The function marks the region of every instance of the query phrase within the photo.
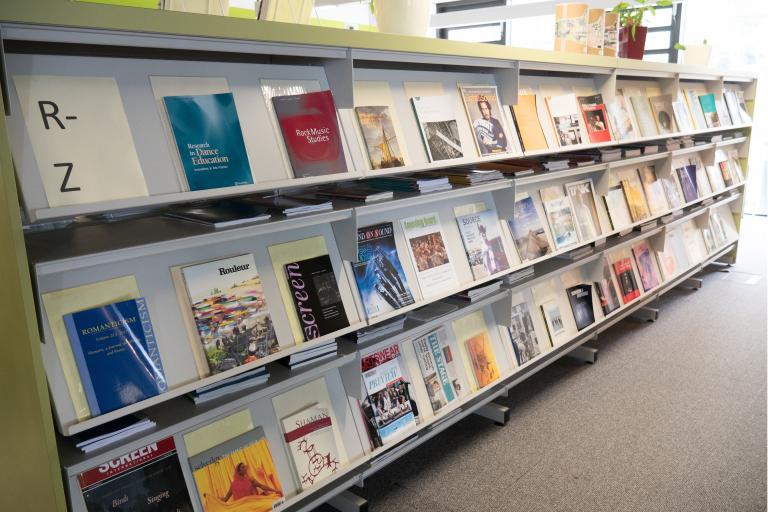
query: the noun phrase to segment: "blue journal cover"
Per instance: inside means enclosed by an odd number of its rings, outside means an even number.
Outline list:
[[[154,396],[167,390],[167,385],[145,298],[139,298],[115,303],[70,314],[64,316],[64,321],[90,409],[93,417]]]
[[[388,222],[358,229],[358,254],[359,262],[352,264],[358,288],[368,319],[403,307],[414,303],[396,248],[392,223]]]
[[[168,96],[163,98],[189,187],[191,191],[252,184],[253,180],[239,120],[232,93],[187,96]]]

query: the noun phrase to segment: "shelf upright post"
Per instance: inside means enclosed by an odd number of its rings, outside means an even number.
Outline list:
[[[0,450],[3,455],[4,476],[0,481],[0,493],[3,510],[26,511],[66,511],[66,503],[48,393],[39,345],[40,341],[17,196],[17,189],[5,118],[0,123],[0,202],[3,206],[0,212],[0,280],[3,284],[0,299],[0,322],[3,326],[3,355],[0,367],[0,404],[5,419],[0,424]],[[5,108],[4,98],[0,97],[0,112]]]
[[[350,109],[354,108],[354,75],[352,51],[348,48],[346,51],[346,58],[340,59],[326,59],[323,64],[325,69],[327,79],[334,98],[337,109]]]

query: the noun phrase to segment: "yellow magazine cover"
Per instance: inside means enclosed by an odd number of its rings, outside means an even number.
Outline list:
[[[519,95],[517,104],[512,106],[513,111],[522,142],[525,151],[548,149],[548,145],[543,130],[539,121],[536,104],[536,95],[531,94],[529,95]]]
[[[484,312],[480,310],[469,314],[452,322],[452,328],[463,353],[466,371],[475,378],[469,381],[473,392],[500,378],[500,373],[485,319]]]
[[[43,294],[42,300],[49,325],[76,416],[79,421],[89,418],[91,413],[69,340],[63,317],[68,314],[113,303],[141,297],[135,277],[131,275]]]
[[[199,496],[204,512],[264,512],[271,511],[277,502],[281,502],[284,495],[267,440],[260,426],[220,445],[216,446],[189,459]]]

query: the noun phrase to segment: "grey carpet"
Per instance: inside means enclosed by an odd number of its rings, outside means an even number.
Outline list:
[[[598,363],[592,366],[563,359],[514,388],[504,403],[513,409],[509,423],[501,428],[480,417],[469,417],[367,480],[361,493],[368,498],[370,511],[480,511],[499,510],[542,511],[742,511],[766,511],[766,248],[767,218],[745,217],[739,259],[729,273],[707,272],[703,288],[697,291],[672,291],[660,301],[660,317],[656,323],[621,322],[594,344],[600,349]]]

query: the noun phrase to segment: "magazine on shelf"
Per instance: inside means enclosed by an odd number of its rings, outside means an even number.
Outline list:
[[[684,202],[684,199],[678,186],[675,179],[671,175],[667,178],[659,178],[663,187],[665,196],[670,209],[674,209],[683,206]]]
[[[649,217],[649,208],[643,190],[643,186],[636,168],[625,168],[612,171],[612,178],[616,183],[621,185],[625,195],[632,222],[639,222]]]
[[[721,191],[726,188],[725,177],[720,167],[719,162],[717,162],[713,165],[707,165],[705,169],[712,189],[716,193]]]
[[[713,191],[712,187],[703,162],[701,158],[698,154],[692,154],[688,160],[690,165],[693,166],[696,177],[697,192],[699,197],[706,197],[712,195]]]
[[[458,280],[446,247],[438,213],[429,214],[406,218],[401,220],[402,227],[407,243],[412,262],[415,269],[422,295],[426,297],[438,294],[444,291],[456,288],[458,284]]]
[[[604,199],[609,217],[614,230],[621,230],[631,225],[633,221],[630,214],[624,190],[621,185],[609,187],[605,195]]]
[[[484,155],[505,153],[512,150],[512,144],[509,138],[509,129],[505,120],[504,113],[498,97],[498,91],[496,86],[481,86],[459,85],[459,89],[469,121],[472,127],[475,144],[479,154]]]
[[[384,445],[398,434],[416,425],[416,419],[413,400],[410,393],[410,384],[407,380],[399,345],[393,344],[361,358],[362,378],[367,399],[372,413],[375,426],[374,433]]]
[[[595,239],[598,235],[602,234],[601,226],[596,204],[594,185],[591,178],[565,184],[566,191],[571,203],[576,221],[576,226],[579,238],[582,242]]]
[[[579,284],[566,289],[566,293],[572,310],[577,329],[580,331],[595,323],[594,309],[593,311],[592,286],[589,284]]]
[[[601,94],[596,94],[591,96],[579,96],[578,101],[585,123],[590,143],[606,142],[611,141],[611,135],[606,108]]]
[[[397,138],[394,126],[388,106],[357,106],[355,111],[365,142],[368,156],[372,169],[382,169],[405,166],[405,162]]]
[[[672,95],[666,94],[664,95],[654,96],[649,98],[652,111],[656,124],[659,135],[665,135],[679,132],[675,119],[672,99]]]
[[[745,181],[745,178],[738,150],[734,149],[729,149],[726,154],[727,154],[728,163],[737,182],[742,183]]]
[[[651,251],[646,240],[632,246],[632,250],[640,277],[643,290],[647,292],[658,286],[661,280],[657,263],[654,255]]]
[[[641,295],[636,282],[632,265],[630,258],[622,254],[614,260],[613,265],[614,272],[621,291],[623,303],[628,304]]]
[[[509,328],[508,328],[517,364],[521,366],[532,360],[545,352],[548,348],[548,342],[544,340],[540,340],[537,335],[532,314],[531,308],[527,300],[523,301],[513,305],[511,309],[511,319]]]
[[[280,128],[295,178],[311,177],[348,172],[342,144],[342,136],[338,122],[335,103],[330,90],[272,97],[273,108]]]
[[[675,169],[684,197],[685,203],[689,203],[696,200],[699,197],[697,185],[697,179],[696,166],[688,164],[683,164],[679,166],[675,165]]]
[[[575,94],[569,93],[556,96],[547,96],[545,99],[551,123],[555,131],[556,138],[559,146],[561,147],[581,144],[583,141],[579,121],[579,108],[577,103]]]
[[[26,158],[35,161],[45,198],[45,206],[55,207],[148,196],[148,190],[124,107],[117,81],[114,77],[33,75],[12,75],[32,154]],[[89,73],[86,68],[78,73]]]
[[[192,512],[193,508],[181,468],[173,436],[152,443],[78,474],[77,479],[87,512],[100,512],[106,510],[121,512],[143,511],[141,512],[158,511]]]
[[[588,11],[587,42],[586,44],[587,54],[594,55],[603,55],[605,10],[596,8],[590,8]]]
[[[694,89],[684,89],[684,98],[691,114],[695,129],[699,130],[703,130],[709,127],[703,112],[699,98],[699,94],[701,91]]]
[[[229,199],[211,203],[181,206],[176,206],[166,212],[165,216],[205,225],[216,229],[266,221],[270,219],[271,215],[266,207],[256,205],[243,201]]]
[[[732,120],[722,95],[715,95],[715,106],[718,116],[720,120],[720,126],[726,127],[734,124]]]
[[[602,268],[602,272],[600,276],[600,280],[595,282],[595,285],[603,314],[607,315],[619,308],[621,304],[614,283],[610,268],[607,262],[603,259]]]
[[[548,300],[540,305],[552,345],[557,346],[561,344],[567,337],[567,332],[558,300]]]
[[[663,251],[656,251],[662,274],[665,280],[669,280],[682,272],[689,267],[689,262],[683,235],[680,229],[671,229],[666,232],[666,237]]]
[[[267,512],[284,499],[284,492],[282,488],[264,429],[259,426],[228,439],[226,430],[212,437],[221,438],[219,443],[189,457],[189,462],[197,490],[204,512],[214,512],[234,506],[256,512]]]
[[[555,185],[540,189],[540,194],[543,206],[547,216],[555,246],[558,250],[575,244],[579,241],[573,216],[572,208],[569,197],[565,194],[561,185]]]
[[[614,99],[606,104],[607,111],[610,118],[609,124],[613,132],[613,139],[619,141],[624,141],[636,139],[639,135],[636,129],[630,112],[623,95],[617,95]]]
[[[394,195],[394,191],[384,191],[362,184],[358,186],[345,184],[327,186],[313,192],[314,196],[318,198],[334,200],[357,201],[355,202],[369,203],[393,199]]]
[[[738,125],[749,123],[749,117],[743,119],[739,101],[735,90],[725,89],[723,95],[724,99],[733,124]]]
[[[194,356],[201,377],[231,369],[277,352],[280,348],[277,339],[260,277],[256,267],[253,255],[249,253],[232,257],[179,267],[173,267],[172,272],[178,293],[186,306],[184,312]]]
[[[739,116],[741,120],[742,124],[752,124],[752,119],[748,109],[744,94],[744,92],[740,90],[736,90],[735,93],[737,99]]]
[[[478,310],[457,319],[452,322],[453,331],[458,344],[461,348],[465,364],[467,375],[471,376],[470,386],[475,390],[481,389],[501,377],[484,312],[483,310]]]
[[[188,189],[192,191],[252,184],[253,180],[233,94],[229,93],[182,96],[166,96],[162,98],[169,120]]]
[[[430,162],[460,158],[464,156],[456,118],[455,106],[451,95],[441,95],[437,96],[424,96],[410,98],[417,119],[427,153]]]
[[[533,199],[526,193],[516,194],[513,218],[508,224],[521,259],[528,262],[553,252]]]
[[[358,262],[352,264],[353,270],[360,295],[366,314],[370,318],[413,304],[414,300],[400,261],[395,243],[394,228],[391,222],[358,228]]]
[[[144,298],[135,298],[67,314],[63,318],[90,411],[93,416],[106,413],[166,392],[168,387],[147,303]]]
[[[654,166],[643,166],[638,169],[643,188],[651,216],[658,216],[670,210],[664,190],[663,183],[657,177]]]
[[[539,118],[536,101],[536,95],[532,94],[520,94],[518,97],[518,103],[512,106],[512,110],[519,134],[525,151],[532,151],[549,149]]]
[[[699,95],[698,99],[706,124],[706,128],[712,128],[719,127],[722,125],[716,105],[715,96],[712,92],[707,94]]]
[[[612,57],[618,56],[618,44],[619,22],[619,13],[607,11],[604,16],[604,34],[603,51],[602,55]]]
[[[650,137],[659,135],[655,119],[650,107],[650,103],[648,97],[644,95],[636,95],[629,98],[633,108],[639,126],[640,134],[644,137]]]
[[[300,320],[304,340],[308,341],[350,326],[344,307],[329,254],[325,254],[302,260],[290,262],[284,265],[285,276],[287,281],[297,316]]]
[[[466,394],[466,390],[462,387],[458,372],[460,371],[455,361],[454,351],[444,328],[440,327],[436,330],[414,340],[413,344],[416,356],[433,413],[437,412],[456,399]]]
[[[687,103],[682,92],[679,92],[677,100],[672,101],[672,107],[676,122],[680,132],[683,133],[687,133],[695,130],[694,122],[691,114],[688,108]]]
[[[554,50],[564,52],[580,54],[585,54],[587,50],[588,26],[588,4],[584,3],[561,3],[555,5],[555,19],[556,23],[555,32]]]
[[[472,273],[475,280],[499,273],[509,268],[509,264],[500,233],[498,215],[494,209],[488,209],[483,211],[455,217],[457,222]]]
[[[281,419],[283,435],[295,469],[298,475],[302,491],[312,488],[319,482],[331,476],[340,468],[341,460],[335,438],[333,421],[327,404],[315,403]]]

